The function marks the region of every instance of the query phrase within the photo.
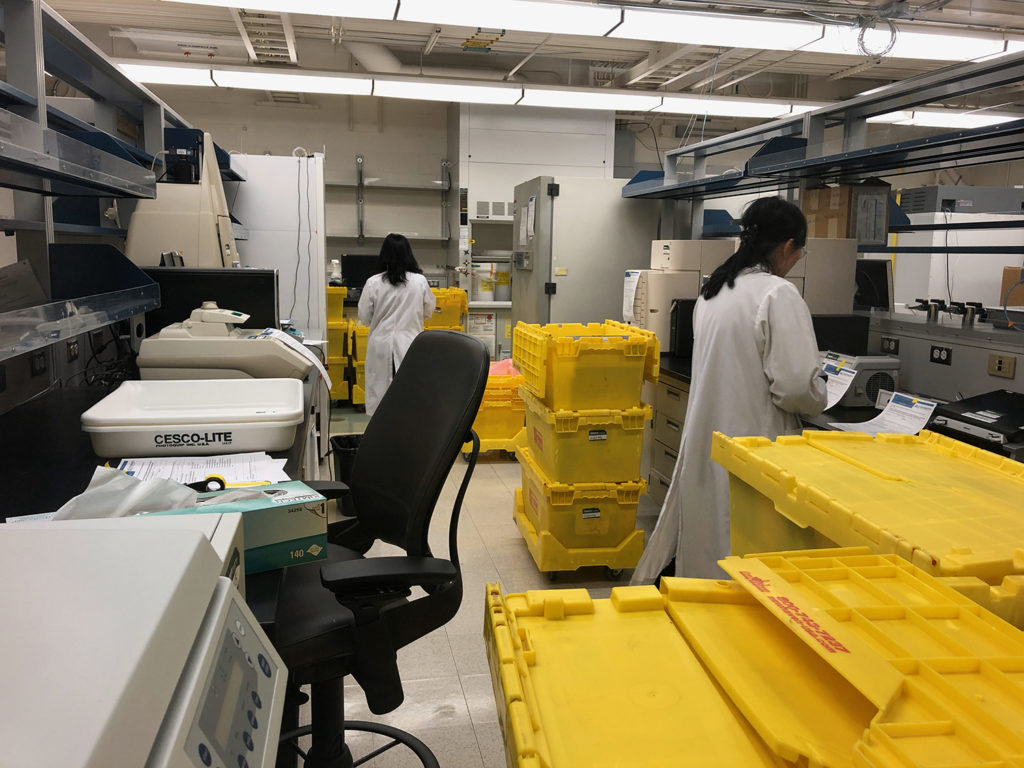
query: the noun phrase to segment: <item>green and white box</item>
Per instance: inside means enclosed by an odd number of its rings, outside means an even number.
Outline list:
[[[255,573],[325,559],[327,551],[327,515],[324,497],[301,482],[294,481],[253,487],[252,490],[264,491],[265,496],[219,504],[205,504],[189,508],[151,513],[177,515],[217,512],[222,513],[237,512],[242,513],[246,573]],[[238,489],[199,494],[199,499],[209,499]]]

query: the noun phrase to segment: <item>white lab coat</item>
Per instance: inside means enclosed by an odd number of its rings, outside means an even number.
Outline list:
[[[698,299],[694,312],[694,344],[691,385],[677,464],[654,532],[632,578],[634,584],[651,583],[675,556],[675,576],[725,578],[716,562],[730,553],[728,472],[709,458],[714,430],[730,436],[765,436],[773,440],[780,435],[800,432],[799,413],[818,415],[826,405],[826,391],[809,310],[793,284],[757,268],[740,273],[731,290],[727,285],[711,300]]]
[[[406,282],[396,286],[385,280],[383,272],[370,277],[363,288],[358,305],[359,321],[370,327],[365,372],[366,385],[365,404],[367,415],[374,412],[392,380],[393,372],[397,370],[414,338],[424,329],[424,320],[433,314],[436,304],[435,298],[423,274],[406,273]]]

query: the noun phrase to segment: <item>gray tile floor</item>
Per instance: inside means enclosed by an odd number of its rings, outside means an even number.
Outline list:
[[[536,589],[586,587],[594,598],[608,597],[615,582],[606,581],[603,568],[588,568],[560,575],[554,585],[537,568],[512,519],[513,490],[521,485],[521,466],[500,453],[482,455],[471,480],[460,519],[458,540],[465,590],[462,606],[457,616],[444,627],[399,651],[399,663],[406,700],[396,711],[379,717],[368,712],[361,689],[354,682],[346,687],[346,718],[383,721],[409,731],[429,745],[444,768],[499,768],[506,764],[483,640],[485,584],[499,582],[504,593]],[[451,509],[467,464],[457,459],[441,495],[432,525],[431,540],[435,552],[447,554],[447,534]],[[367,420],[365,415],[346,409],[335,409],[332,420],[332,434],[362,431]],[[411,755],[398,747],[375,760],[370,765],[392,768],[418,765]],[[351,733],[348,742],[357,757],[383,743],[382,737]],[[641,498],[639,523],[650,535],[659,510],[645,497]],[[384,553],[389,547],[378,544],[369,554]],[[619,583],[628,582],[628,571]]]

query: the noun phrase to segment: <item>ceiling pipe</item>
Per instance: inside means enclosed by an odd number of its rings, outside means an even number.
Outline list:
[[[425,76],[433,76],[445,78],[458,78],[492,80],[505,80],[505,72],[500,70],[479,68],[462,68],[414,65],[402,63],[390,50],[381,44],[343,41],[342,44],[368,73],[403,75],[412,77]]]

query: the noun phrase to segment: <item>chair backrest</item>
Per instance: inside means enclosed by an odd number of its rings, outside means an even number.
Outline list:
[[[432,330],[421,333],[413,342],[384,397],[368,423],[353,463],[350,485],[361,527],[374,537],[403,548],[410,555],[428,555],[428,530],[434,506],[478,412],[488,374],[489,354],[480,340],[456,331]]]

